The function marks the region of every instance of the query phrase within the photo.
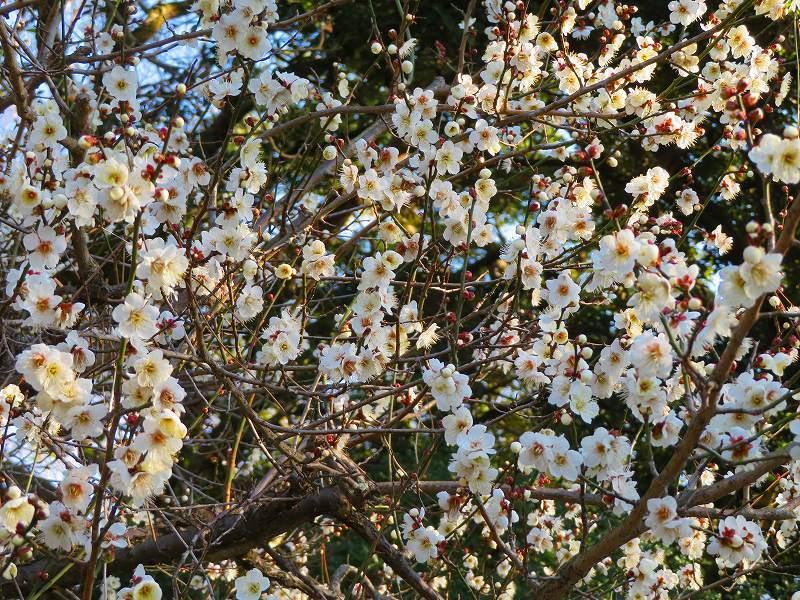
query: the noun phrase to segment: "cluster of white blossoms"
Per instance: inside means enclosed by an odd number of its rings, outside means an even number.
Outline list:
[[[767,547],[758,524],[747,520],[742,515],[734,517],[727,517],[720,520],[718,533],[708,546],[708,553],[718,556],[717,561],[721,566],[735,566],[741,564],[751,564],[759,559],[762,553]]]
[[[762,136],[759,141],[758,145],[752,148],[749,153],[749,157],[756,165],[760,171],[773,177],[777,180],[786,183],[793,184],[800,181],[800,133],[796,127],[790,126],[785,129],[782,136],[769,133]]]
[[[670,214],[654,219],[647,214],[670,186],[670,173],[658,166],[629,182],[625,189],[635,200],[625,228],[600,237],[598,248],[591,251],[592,269],[577,278],[566,269],[546,280],[544,265],[562,255],[564,246],[594,238],[595,224],[591,209],[601,194],[594,179],[577,177],[577,171],[566,166],[551,179],[534,177],[535,199],[543,204],[533,224],[517,228],[519,237],[509,243],[502,257],[507,264],[504,276],[531,292],[533,306],[546,302],[538,324],[544,334],[531,346],[517,349],[514,364],[518,378],[535,386],[548,386],[548,401],[591,424],[599,412],[598,401],[620,392],[634,417],[648,426],[654,448],[674,446],[694,407],[675,406],[692,383],[676,364],[675,344],[692,344],[690,355],[700,357],[737,324],[736,311],[780,287],[782,255],[755,245],[746,248],[743,263],[721,269],[718,300],[705,318],[700,300],[691,296],[700,272],[673,240],[662,236],[677,224]],[[503,145],[514,147],[514,129],[498,130],[479,118],[470,132],[452,121],[444,126],[445,138],[433,134],[433,118],[440,107],[431,92],[418,88],[397,102],[392,119],[397,135],[418,151],[406,164],[436,174],[425,187],[443,224],[442,238],[454,245],[483,245],[492,240],[486,218],[496,187],[487,168],[472,189],[459,195],[446,175],[459,173],[461,158],[477,150],[493,157]],[[700,125],[709,110],[720,111],[725,121],[736,122],[731,114],[740,108],[724,101],[744,78],[752,95],[762,93],[779,68],[773,50],[757,48],[744,25],[730,30],[711,47],[711,57],[698,84],[702,100],[693,97],[665,112],[653,93],[643,88],[586,95],[572,105],[578,110],[620,111],[641,117],[645,148],[671,144],[688,148],[703,132]],[[601,427],[581,441],[581,452],[571,448],[568,438],[548,429],[523,434],[515,445],[521,472],[535,471],[566,482],[577,482],[584,472],[607,486],[616,510],[627,511],[640,498],[630,464],[635,455],[628,440]],[[467,115],[500,104],[511,109],[536,110],[540,105],[533,95],[513,101],[513,89],[524,93],[541,75],[542,62],[553,49],[548,33],[539,34],[535,16],[508,22],[516,34],[501,41],[491,37],[479,86],[464,78],[452,89],[447,103],[459,102]],[[503,491],[494,486],[498,471],[490,465],[496,437],[483,424],[475,424],[467,406],[472,393],[467,376],[433,358],[422,373],[439,410],[450,412],[442,421],[446,442],[457,447],[449,468],[471,492],[485,499]],[[782,410],[787,392],[768,375],[760,377],[745,401],[723,391],[722,402],[727,411],[713,419],[702,439],[729,461],[760,457],[754,428],[764,416]],[[570,337],[565,320],[579,308],[581,294],[619,286],[631,289],[627,309],[614,318],[624,335],[603,348],[591,367],[594,352],[584,336]],[[386,151],[359,152],[365,175],[346,165],[342,184],[388,211],[404,205],[409,200],[392,188],[391,174],[374,169],[371,163]],[[676,499],[649,500],[647,526],[661,543],[692,547],[692,520],[678,517]],[[790,184],[798,179],[775,165],[792,166],[789,147],[796,138],[789,133],[778,150],[775,136],[765,136],[750,155],[762,171]],[[555,62],[560,89],[569,94],[579,89],[582,81],[601,80],[612,72],[594,68],[584,55],[568,55]],[[435,557],[435,537],[419,524],[417,539],[405,534],[416,560]],[[673,22],[689,26],[707,10],[702,2],[673,2]],[[675,69],[698,72],[698,45],[693,44],[680,51]],[[782,370],[797,357],[795,349],[760,358],[762,368]],[[657,43],[641,36],[636,57],[619,65],[626,68],[656,55]],[[690,214],[700,208],[696,192],[688,188],[679,196],[681,213]],[[506,9],[499,3],[487,3],[488,14],[502,15]],[[642,69],[635,76],[638,83],[646,83],[654,70]],[[604,150],[598,141],[586,149],[597,159]],[[691,368],[709,370],[714,365],[697,362]],[[534,537],[548,538],[549,532],[535,528]],[[396,155],[389,153],[382,166],[396,162]],[[760,554],[759,550],[748,557],[753,562]],[[735,189],[722,192],[735,197]]]
[[[413,555],[414,559],[418,562],[424,563],[438,556],[439,545],[443,542],[445,538],[436,528],[424,525],[423,521],[425,514],[424,508],[420,509],[412,508],[403,517],[402,531],[403,537],[406,541],[406,548]]]
[[[251,260],[231,289],[220,282],[232,263],[249,257],[257,235],[254,210],[255,196],[269,179],[257,139],[241,145],[238,163],[219,184],[220,207],[199,240],[187,245],[181,235],[188,207],[205,193],[212,177],[205,162],[192,154],[184,119],[178,115],[164,126],[143,119],[139,73],[134,65],[107,64],[98,90],[84,85],[70,91],[86,99],[87,130],[95,131],[110,119],[112,126],[102,135],[86,134],[71,138],[56,100],[37,100],[32,107],[32,120],[24,148],[8,164],[2,183],[3,196],[10,199],[9,214],[25,232],[16,264],[10,266],[4,282],[7,302],[24,316],[21,325],[33,332],[48,332],[64,341],[34,344],[17,355],[15,367],[29,393],[12,383],[2,389],[2,426],[20,443],[54,450],[66,443],[87,450],[61,454],[58,499],[48,504],[31,499],[14,486],[6,490],[1,510],[5,528],[18,546],[30,532],[51,551],[82,553],[85,560],[109,549],[127,547],[125,520],[114,494],[136,509],[164,491],[189,430],[182,420],[187,392],[174,370],[175,349],[186,341],[185,316],[174,315],[174,301],[190,287],[197,296],[235,298],[235,318],[243,323],[262,313],[262,289],[254,280],[263,280],[269,272]],[[86,249],[88,231],[125,236],[124,252],[131,260],[125,267],[120,301],[109,314],[114,326],[104,331],[90,324],[103,314],[73,299],[96,284],[86,281],[81,289],[69,289],[58,274],[70,265],[69,249],[82,245],[81,271],[100,268]],[[277,20],[275,3],[242,3],[230,11],[215,2],[199,2],[204,21],[215,23],[213,33],[221,63],[229,53],[259,61],[271,50],[266,28]],[[298,356],[303,346],[300,320],[286,309],[280,317],[271,316],[262,333],[265,343],[258,357],[267,365],[285,364]],[[250,82],[250,91],[275,115],[309,96],[310,82],[288,73],[276,73],[274,78],[266,72]],[[99,387],[88,373],[96,365],[96,340],[113,342],[119,357],[112,385],[105,379]],[[137,570],[131,587],[115,591],[118,598],[160,599],[160,589],[152,578]],[[235,73],[209,83],[209,91],[217,101],[231,94]],[[98,35],[98,46],[112,49],[122,33],[117,26]],[[255,595],[244,582],[239,598],[260,598],[264,582]],[[16,574],[16,565],[8,558],[6,576]]]
[[[212,569],[203,576],[195,576],[190,583],[189,587],[193,590],[206,590],[207,582],[215,579],[232,580],[232,597],[236,600],[282,600],[286,598],[293,598],[293,595],[284,593],[276,586],[272,585],[270,579],[264,575],[259,568],[252,568],[243,575],[236,577],[236,571],[224,570],[220,573]],[[115,598],[119,600],[160,600],[165,597],[164,592],[158,582],[150,575],[145,572],[144,567],[140,564],[135,569],[128,586],[123,587],[120,580],[114,576],[106,577],[104,592],[104,598]],[[276,593],[267,593],[271,587]]]
[[[608,575],[601,587],[632,600],[703,588],[703,556],[733,580],[795,543],[800,504],[800,419],[795,365],[800,350],[797,310],[783,286],[800,210],[789,186],[800,182],[800,132],[790,125],[779,135],[762,131],[768,113],[790,121],[792,110],[781,108],[791,89],[791,62],[768,26],[759,35],[751,18],[781,20],[787,11],[783,0],[726,0],[711,9],[701,0],[669,1],[664,23],[643,23],[634,8],[612,0],[560,2],[550,17],[510,0],[484,0],[481,22],[489,26],[472,37],[473,17],[466,13],[458,66],[449,86],[414,82],[414,16],[369,49],[386,62],[391,82],[383,105],[359,107],[342,69],[331,89],[279,68],[290,54],[294,37],[278,31],[344,3],[333,1],[299,18],[280,23],[275,0],[196,0],[199,21],[217,59],[202,82],[182,83],[160,100],[137,57],[126,56],[127,29],[114,25],[92,36],[97,71],[76,70],[65,82],[66,107],[51,80],[18,121],[2,157],[0,230],[14,243],[2,258],[4,293],[0,318],[14,312],[13,371],[0,389],[0,454],[3,460],[32,469],[30,479],[3,480],[0,500],[0,576],[14,580],[36,557],[55,554],[85,569],[156,535],[151,519],[188,507],[219,511],[190,534],[159,530],[182,541],[173,563],[204,562],[201,542],[223,557],[222,592],[238,600],[340,595],[342,580],[358,572],[354,590],[395,595],[399,577],[423,598],[451,584],[438,570],[453,564],[454,548],[473,592],[510,600],[521,580],[548,597],[563,597],[572,586]],[[337,519],[360,534],[387,563],[381,585],[373,586],[364,569],[341,570],[307,559],[339,533],[318,519]],[[127,588],[103,583],[105,599],[158,600],[163,596],[157,580],[137,567]],[[709,205],[755,216],[736,236],[724,222],[705,232],[698,223]],[[317,133],[307,135],[292,169],[276,164],[291,155],[267,144],[299,125]],[[383,541],[375,513],[366,525],[352,514],[362,509],[403,515],[395,537],[401,549]],[[206,112],[235,115],[220,139],[194,141]],[[623,160],[624,143],[642,147],[642,157],[622,181],[605,176]],[[223,545],[262,550],[243,575]],[[694,167],[659,166],[663,151],[683,151]],[[721,172],[694,175],[693,168],[710,157],[726,157]],[[375,135],[352,136],[363,115],[376,115]],[[272,538],[246,530],[259,510],[276,510],[258,521]],[[347,497],[347,510],[325,505],[331,489]],[[208,462],[222,483],[193,472],[198,460]],[[745,181],[758,179],[763,198],[744,198]],[[33,459],[7,459],[8,446],[31,451]],[[396,503],[376,501],[378,490],[401,491]],[[205,576],[193,571],[192,589],[209,593]],[[57,466],[49,488],[38,460]],[[317,590],[308,563],[325,565]],[[310,523],[321,532],[312,541],[297,532]],[[14,60],[4,66],[16,95]],[[283,578],[255,566],[279,565]],[[307,511],[296,522],[286,504]],[[695,149],[714,132],[710,151]],[[591,548],[608,549],[588,565]]]

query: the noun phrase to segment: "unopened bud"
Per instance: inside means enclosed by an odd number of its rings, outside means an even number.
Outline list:
[[[336,147],[332,145],[327,145],[323,150],[322,156],[324,160],[328,161],[332,160],[336,157],[337,151]]]

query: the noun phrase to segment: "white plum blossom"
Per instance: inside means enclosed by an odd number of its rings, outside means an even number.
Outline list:
[[[732,567],[744,562],[751,564],[759,559],[766,547],[760,527],[756,523],[746,520],[742,515],[726,517],[720,520],[718,534],[713,537],[708,547],[708,553],[718,556],[718,560],[723,565]]]
[[[236,600],[257,600],[261,597],[263,592],[269,588],[270,584],[270,580],[262,574],[259,569],[255,568],[250,570],[244,575],[235,579]]]
[[[469,398],[472,392],[468,382],[468,377],[456,371],[453,364],[445,365],[437,359],[432,359],[423,373],[423,380],[430,388],[439,410],[448,411],[454,410],[463,404],[464,400]]]

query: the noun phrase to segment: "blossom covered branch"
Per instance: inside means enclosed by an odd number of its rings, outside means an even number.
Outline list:
[[[800,503],[798,246],[800,162],[797,13],[783,0],[680,0],[626,5],[616,0],[474,1],[459,6],[375,0],[198,0],[194,3],[14,2],[1,7],[0,258],[4,298],[0,299],[0,587],[4,597],[105,599],[425,597],[709,597],[735,582],[743,597],[799,597],[797,519]]]

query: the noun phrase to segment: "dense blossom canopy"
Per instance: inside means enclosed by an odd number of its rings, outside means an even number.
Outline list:
[[[800,341],[797,276],[800,164],[798,24],[795,3],[782,0],[677,0],[653,3],[651,21],[617,0],[439,2],[206,0],[189,3],[22,1],[0,7],[2,74],[0,169],[0,343],[0,585],[2,597],[155,600],[166,598],[625,598],[711,597],[736,585],[743,597],[797,598],[800,501]],[[339,34],[349,18],[370,28]],[[449,38],[429,24],[447,17]]]

